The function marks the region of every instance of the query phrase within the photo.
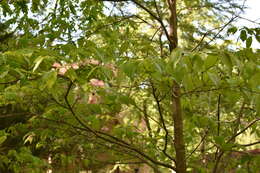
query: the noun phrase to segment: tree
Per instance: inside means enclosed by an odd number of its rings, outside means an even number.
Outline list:
[[[219,172],[220,167],[226,171],[235,170],[255,172],[257,168],[259,149],[247,150],[248,146],[256,146],[260,142],[247,143],[239,137],[250,130],[251,138],[255,140],[259,137],[258,118],[260,108],[259,101],[259,52],[250,49],[254,37],[259,41],[259,28],[240,28],[240,40],[246,42],[246,49],[230,50],[226,44],[212,44],[212,41],[224,38],[220,33],[241,15],[237,10],[243,10],[244,5],[227,1],[178,1],[174,0],[162,1],[127,1],[123,0],[91,1],[22,1],[9,2],[1,1],[1,12],[4,17],[1,22],[14,34],[0,54],[1,61],[0,90],[1,118],[6,124],[1,126],[0,141],[1,147],[0,172],[19,172],[22,168],[27,172],[46,170],[50,168],[62,172],[77,172],[84,169],[99,171],[112,168],[106,165],[114,165],[117,172],[123,169],[116,166],[123,164],[133,169],[132,163],[137,168],[139,164],[146,164],[156,172],[165,172],[174,171],[178,173],[193,172]],[[231,26],[226,33],[233,34],[238,32],[238,28]],[[226,160],[230,156],[234,156],[238,160]]]

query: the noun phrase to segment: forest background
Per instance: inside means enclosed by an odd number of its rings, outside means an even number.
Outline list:
[[[153,0],[7,0],[1,0],[0,5],[0,157],[0,172],[73,172],[143,172],[167,173],[172,172],[182,173],[189,172],[258,172],[260,160],[259,122],[260,102],[260,56],[259,49],[260,35],[259,20],[243,17],[247,4],[246,0],[169,0],[163,1]],[[242,20],[253,25],[245,24]]]

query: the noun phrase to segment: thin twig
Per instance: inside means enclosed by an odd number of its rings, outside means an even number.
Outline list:
[[[237,117],[234,130],[234,134],[236,134],[238,130],[239,126],[241,122],[241,118],[243,114],[243,111],[245,107],[245,102],[244,100],[239,111],[238,117]],[[235,143],[235,139],[234,137],[234,141]]]
[[[58,123],[62,123],[69,126],[74,128],[77,129],[93,133],[96,137],[102,140],[110,143],[113,144],[120,146],[131,151],[133,151],[138,154],[144,158],[145,158],[151,162],[158,165],[174,170],[176,170],[177,169],[173,166],[156,160],[147,155],[143,152],[132,146],[126,142],[118,138],[100,131],[97,131],[90,128],[85,125],[83,127],[79,127],[69,123],[63,121],[59,121],[45,118],[39,117],[42,119],[50,120]],[[110,139],[106,138],[104,136],[105,136],[112,138]],[[100,135],[105,135],[103,136]]]
[[[193,150],[186,158],[187,160],[195,151],[196,153],[196,151],[206,138],[206,137],[208,134],[208,130],[207,130],[199,143]]]
[[[217,127],[218,125],[217,130],[217,134],[219,137],[220,133],[220,107],[221,95],[220,93],[218,97],[217,108],[217,122],[218,124]]]
[[[165,25],[164,25],[163,21],[150,10],[136,0],[132,0],[132,2],[136,4],[138,6],[144,10],[149,14],[156,20],[158,21],[163,29],[165,34],[168,41],[170,41],[170,37]]]
[[[256,119],[252,121],[243,129],[237,133],[232,136],[227,142],[228,143],[232,141],[232,140],[246,131],[246,130],[257,122],[260,121],[260,118],[259,118],[257,119]]]
[[[252,121],[243,129],[231,137],[226,143],[229,143],[235,139],[235,138],[243,133],[250,127],[260,120],[260,118],[259,118],[257,119],[256,119]],[[223,151],[221,151],[217,154],[217,158],[212,172],[215,173],[217,172],[218,166],[221,159],[221,158],[225,152],[226,151],[221,150]]]
[[[152,158],[143,152],[134,147],[126,142],[116,137],[106,133],[99,131],[94,130],[81,121],[74,111],[68,100],[68,96],[71,89],[73,85],[73,82],[71,81],[68,87],[67,91],[65,95],[65,101],[70,111],[76,120],[83,126],[82,130],[85,130],[92,133],[97,137],[105,141],[128,149],[135,152],[143,157],[147,159],[153,163],[164,167],[169,168],[173,170],[176,170],[175,167],[170,165],[156,160]],[[105,138],[108,137],[110,138]],[[107,137],[104,137],[105,136]]]
[[[21,79],[16,79],[16,80],[5,82],[0,82],[0,85],[13,84],[19,81]]]
[[[213,31],[217,29],[220,29],[217,34],[215,34],[213,38],[203,46],[206,46],[214,40],[227,26],[235,20],[236,16],[232,18],[227,22],[227,23],[222,26],[218,27],[212,29],[207,31],[202,37],[199,42],[191,51],[192,52],[194,52],[203,42],[206,36],[208,35]]]
[[[257,141],[252,143],[246,144],[238,144],[239,146],[248,147],[253,145],[260,144],[260,141]]]

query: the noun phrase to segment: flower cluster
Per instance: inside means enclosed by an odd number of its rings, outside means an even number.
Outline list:
[[[95,59],[86,59],[86,60],[74,63],[61,64],[57,62],[53,63],[52,67],[58,70],[58,74],[64,76],[67,71],[72,68],[72,69],[76,70],[80,68],[80,66],[93,65],[97,66],[99,65],[105,67],[109,69],[113,72],[114,76],[117,76],[118,70],[115,66],[115,65],[108,63],[110,64],[104,64],[99,61]],[[100,96],[98,96],[95,92],[91,92],[88,99],[88,104],[96,104],[100,103]],[[92,77],[89,82],[91,86],[98,87],[105,87],[105,81],[93,78]]]
[[[55,62],[52,66],[53,68],[58,69],[58,74],[63,75],[67,72],[67,70],[71,68],[77,70],[75,69],[79,69],[80,66],[93,65],[98,65],[103,66],[109,69],[113,72],[114,76],[117,76],[117,71],[118,73],[117,67],[116,69],[115,65],[108,63],[110,64],[104,64],[99,61],[95,59],[85,59],[87,60],[79,61],[81,62],[63,64],[63,65],[57,62]]]
[[[53,68],[58,69],[58,74],[62,75],[66,75],[65,74],[67,71],[68,70],[71,68],[77,70],[75,69],[79,69],[79,64],[78,63],[74,63],[70,64],[62,65],[59,63],[55,62],[52,66]]]

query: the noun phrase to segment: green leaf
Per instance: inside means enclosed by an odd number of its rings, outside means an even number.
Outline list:
[[[229,36],[230,32],[231,34],[235,34],[237,32],[237,28],[236,27],[232,27],[230,28],[229,28],[227,32]]]
[[[97,117],[95,116],[97,115],[90,115],[86,117],[86,121],[89,122],[94,129],[99,129],[101,125],[100,119]]]
[[[225,151],[229,151],[233,148],[234,144],[230,143],[224,143],[221,145],[221,149]]]
[[[86,104],[86,108],[88,109],[89,114],[101,114],[102,112],[101,108],[99,104],[88,104],[87,106]]]
[[[258,88],[260,85],[260,73],[255,73],[249,80],[249,84],[250,84],[252,88]]]
[[[33,72],[37,69],[45,57],[43,56],[39,56],[36,60],[35,58],[34,64],[35,62],[35,65],[33,69]]]
[[[71,2],[69,4],[70,11],[75,15],[76,15],[76,11],[75,8]]]
[[[0,146],[7,138],[7,136],[1,136],[0,139]]]
[[[163,72],[162,68],[160,64],[156,62],[154,62],[154,64],[157,72],[158,71],[161,75]]]
[[[122,65],[121,66],[121,67],[124,72],[128,77],[133,78],[138,68],[138,63],[136,62],[128,62]]]
[[[192,58],[193,65],[193,69],[197,72],[199,72],[203,70],[203,68],[202,68],[204,64],[204,62],[201,55],[199,54],[195,54]]]
[[[177,66],[173,74],[173,78],[179,83],[183,80],[183,76],[187,73],[187,70],[183,67],[185,66],[178,65],[180,66]]]
[[[185,88],[185,89],[190,90],[191,90],[195,87],[194,86],[192,79],[194,77],[190,74],[186,74],[188,75],[184,75],[183,80],[183,84]]]
[[[39,88],[41,89],[39,90],[43,90],[47,87],[49,89],[53,88],[52,87],[55,83],[57,79],[57,72],[55,71],[52,71],[48,72],[43,75],[41,84]]]
[[[0,77],[0,79],[4,78],[9,72],[9,70],[7,69],[3,72],[1,72]]]
[[[31,144],[32,143],[34,138],[35,138],[35,133],[34,132],[30,132],[24,136],[23,139],[24,140],[24,144],[28,143]]]
[[[240,33],[240,38],[243,42],[244,41],[247,39],[247,34],[245,30],[242,30]]]
[[[255,104],[257,113],[260,114],[260,100],[259,102],[260,98],[260,95],[258,95],[255,100]]]
[[[246,43],[246,47],[249,48],[251,47],[252,43],[252,37],[251,36],[247,38]]]
[[[76,70],[74,70],[70,68],[71,69],[67,70],[66,75],[67,76],[72,80],[70,81],[75,81],[73,80],[77,79],[77,75],[75,71]]]
[[[224,52],[223,56],[221,56],[222,63],[226,65],[228,68],[230,73],[232,71],[233,67],[233,66],[230,54],[226,52]]]
[[[215,136],[214,139],[215,143],[221,146],[225,143],[225,139],[224,136]]]
[[[207,56],[207,57],[204,63],[205,70],[206,69],[208,69],[213,66],[217,63],[218,57],[214,55],[211,55]]]
[[[118,101],[123,104],[130,105],[130,104],[132,105],[136,104],[135,103],[133,99],[129,97],[124,95],[120,95],[118,98]]]
[[[13,11],[10,7],[8,3],[7,2],[9,1],[1,1],[0,5],[1,5],[3,11],[3,15],[6,17],[8,12],[8,14],[11,14],[13,13]]]
[[[215,136],[214,139],[215,143],[220,146],[222,150],[227,151],[231,150],[234,145],[235,144],[230,143],[226,143],[225,141],[225,137],[223,136]]]
[[[219,86],[220,82],[220,78],[218,77],[219,76],[214,73],[211,73],[209,72],[207,73],[212,82],[217,86]]]
[[[173,68],[175,69],[181,58],[182,52],[183,52],[181,48],[176,48],[175,50],[174,48],[174,52],[173,50],[170,56],[170,62],[173,63]]]
[[[55,71],[51,71],[48,76],[48,78],[46,82],[47,88],[50,89],[51,89],[55,82],[56,82],[57,76],[57,72]]]

